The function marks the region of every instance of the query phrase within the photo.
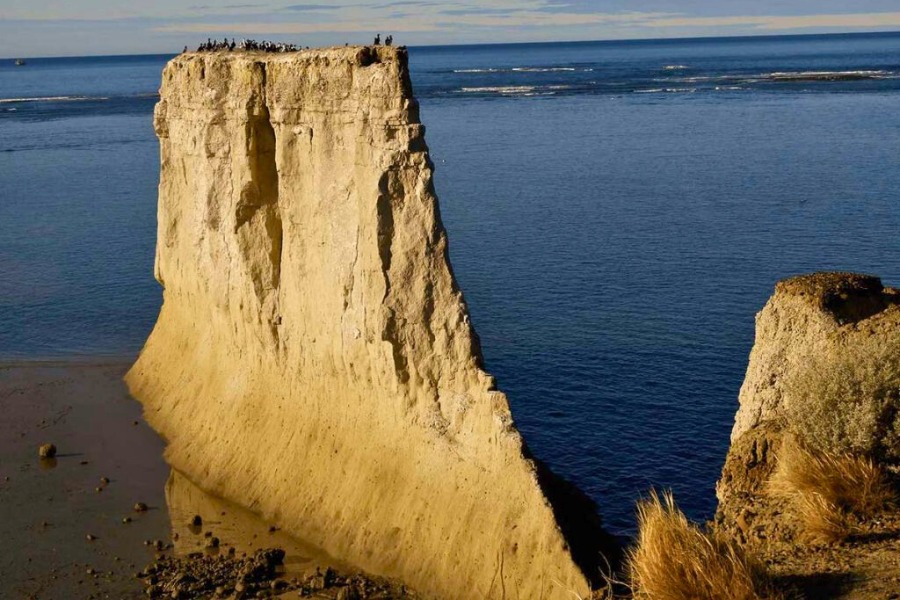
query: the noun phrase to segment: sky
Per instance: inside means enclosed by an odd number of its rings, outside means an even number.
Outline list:
[[[176,53],[186,45],[193,47],[208,37],[250,38],[292,42],[312,46],[370,42],[375,33],[393,34],[397,44],[416,45],[595,40],[881,31],[900,31],[900,0],[657,0],[262,0],[0,0],[0,57],[20,57],[160,53]]]

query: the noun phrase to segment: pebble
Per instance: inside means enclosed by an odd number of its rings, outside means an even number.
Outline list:
[[[38,450],[39,457],[43,459],[47,459],[54,458],[57,453],[57,448],[53,443],[48,443],[40,446]]]
[[[101,477],[100,481],[102,485],[107,485],[110,483],[110,479],[106,477]]]
[[[126,516],[122,518],[122,522],[123,524],[127,524],[132,522],[132,520],[131,518]]]
[[[86,537],[87,541],[93,541],[97,539],[96,536],[95,536],[91,534],[87,534]]]
[[[144,503],[142,502],[138,502],[134,504],[133,509],[136,512],[144,512],[148,510],[148,506]]]

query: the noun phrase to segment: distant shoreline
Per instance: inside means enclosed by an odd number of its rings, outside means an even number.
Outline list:
[[[406,45],[411,49],[429,49],[433,50],[450,49],[483,48],[513,46],[528,47],[562,45],[594,45],[598,44],[611,45],[632,44],[636,45],[647,44],[677,44],[689,42],[737,42],[762,39],[775,40],[805,39],[812,38],[869,37],[900,36],[900,31],[846,32],[789,34],[726,36],[702,36],[659,38],[632,38],[597,40],[572,40],[528,42],[480,43],[420,45]],[[154,53],[122,54],[95,54],[56,56],[33,56],[25,55],[5,57],[0,58],[0,64],[18,59],[35,60],[75,60],[87,58],[165,57],[174,57],[182,52],[158,52]],[[342,46],[338,44],[329,46],[323,45],[322,48]],[[287,36],[277,36],[282,39]]]

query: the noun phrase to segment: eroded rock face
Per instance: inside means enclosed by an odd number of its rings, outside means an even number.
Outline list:
[[[785,280],[777,284],[775,293],[757,317],[756,338],[745,380],[740,392],[740,407],[732,434],[732,443],[750,430],[768,421],[782,421],[813,446],[831,451],[869,454],[891,460],[900,459],[900,297],[896,290],[884,288],[878,278],[844,273],[818,273]]]
[[[164,287],[164,303],[157,323],[127,381],[134,395],[144,403],[147,419],[168,440],[167,460],[206,490],[238,502],[339,557],[374,573],[401,578],[420,591],[440,598],[572,598],[571,593],[588,594],[586,573],[599,559],[600,525],[579,494],[559,486],[530,459],[512,420],[507,400],[482,368],[479,345],[447,258],[447,242],[432,184],[432,170],[410,85],[404,50],[384,47],[317,50],[294,54],[224,53],[184,54],[167,65],[154,121],[162,148],[156,277]],[[579,510],[567,513],[563,528],[583,534],[567,540],[553,513],[570,500]]]
[[[720,503],[717,518],[720,525],[751,541],[762,536],[791,538],[791,523],[781,523],[777,515],[783,512],[775,499],[767,497],[765,486],[775,466],[778,449],[788,433],[813,448],[837,454],[867,455],[891,465],[900,462],[900,292],[883,286],[879,278],[845,273],[819,273],[782,280],[756,320],[756,339],[739,399],[740,405],[732,435],[731,446],[717,491]]]

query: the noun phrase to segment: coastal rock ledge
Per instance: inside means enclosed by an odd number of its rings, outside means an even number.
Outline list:
[[[164,288],[164,301],[156,326],[126,380],[133,395],[143,403],[148,421],[167,439],[167,460],[202,488],[247,507],[330,553],[375,574],[399,578],[430,598],[586,598],[605,541],[593,504],[533,460],[513,423],[507,399],[483,369],[479,344],[448,260],[447,243],[432,183],[432,170],[402,48],[347,47],[282,54],[246,52],[186,53],[166,65],[154,125],[162,146],[155,276]]]

